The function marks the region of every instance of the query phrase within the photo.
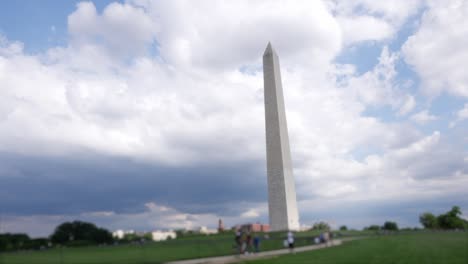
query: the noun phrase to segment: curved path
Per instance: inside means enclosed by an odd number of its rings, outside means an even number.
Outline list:
[[[218,264],[235,263],[241,261],[247,260],[251,260],[287,254],[291,254],[289,249],[281,249],[279,250],[275,250],[249,254],[250,255],[236,255],[213,257],[204,258],[176,261],[166,263],[168,264]],[[301,247],[295,248],[294,253],[315,250],[329,247],[341,245],[344,241],[336,239],[325,244],[321,244]]]

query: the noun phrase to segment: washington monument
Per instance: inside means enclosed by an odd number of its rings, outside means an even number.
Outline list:
[[[263,56],[264,88],[265,116],[266,130],[267,169],[269,213],[270,226],[272,231],[291,230],[299,230],[299,219],[296,198],[295,184],[292,167],[287,125],[284,102],[280,69],[279,60],[277,55],[269,42]]]

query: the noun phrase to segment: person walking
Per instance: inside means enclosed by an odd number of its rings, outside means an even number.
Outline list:
[[[252,250],[252,237],[250,232],[247,232],[246,237],[246,254],[249,254]]]
[[[240,254],[244,254],[246,253],[247,245],[247,234],[244,232],[242,232],[241,241],[241,247]]]
[[[238,228],[235,233],[235,241],[236,245],[235,243],[236,249],[238,254],[241,254],[242,252],[241,246],[242,242],[241,240],[242,236],[242,234],[240,230]]]
[[[294,251],[294,235],[292,231],[289,231],[287,235],[287,240],[290,253],[293,253]]]
[[[260,250],[260,238],[258,234],[256,233],[255,233],[253,241],[255,253],[256,252],[257,254]]]
[[[330,236],[328,231],[327,230],[324,234],[324,241],[326,244],[327,247],[329,244]]]

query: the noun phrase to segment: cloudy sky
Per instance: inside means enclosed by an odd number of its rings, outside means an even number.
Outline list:
[[[357,228],[390,220],[397,221],[400,226],[418,226],[418,214],[427,211],[443,213],[456,204],[468,215],[468,59],[468,2],[411,0],[391,1],[358,0],[334,1],[168,1],[132,0],[116,2],[98,0],[90,2],[45,0],[45,1],[2,1],[0,9],[0,232],[26,232],[34,236],[49,235],[58,223],[76,219],[90,221],[112,230],[120,228],[142,230],[204,226],[215,227],[220,217],[227,225],[268,220],[266,182],[262,55],[268,41],[272,42],[281,60],[283,83],[301,224],[309,225],[321,220]]]

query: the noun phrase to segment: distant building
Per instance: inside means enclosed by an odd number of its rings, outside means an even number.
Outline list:
[[[269,224],[253,223],[247,223],[249,224],[244,224],[240,226],[240,229],[247,232],[269,232],[270,230],[270,226]]]
[[[218,232],[223,232],[224,230],[224,225],[222,219],[219,219],[218,226]]]
[[[172,230],[168,231],[162,231],[156,230],[158,231],[154,231],[150,234],[152,235],[152,240],[155,241],[163,241],[169,239],[175,239],[177,236],[177,234],[173,231]]]
[[[119,239],[123,239],[125,235],[130,234],[135,234],[135,231],[133,230],[125,230],[125,231],[120,229],[115,231],[112,234],[113,237]]]
[[[208,229],[207,227],[203,226],[201,226],[197,231],[199,232],[197,233],[209,235],[210,234],[217,234],[218,232],[218,230],[214,229]]]

